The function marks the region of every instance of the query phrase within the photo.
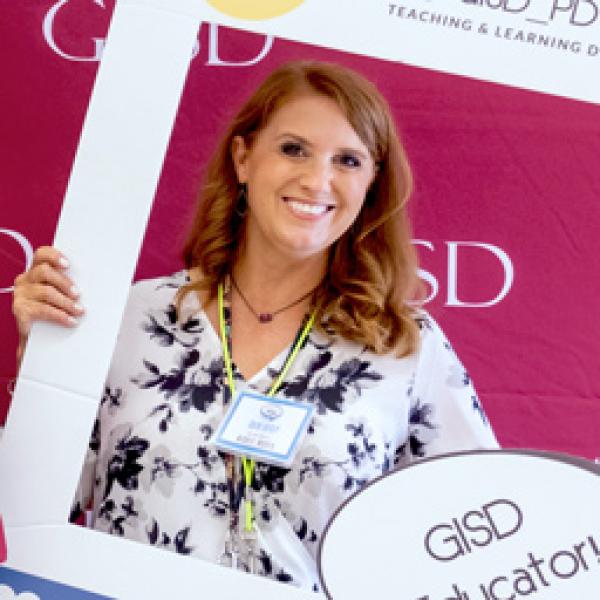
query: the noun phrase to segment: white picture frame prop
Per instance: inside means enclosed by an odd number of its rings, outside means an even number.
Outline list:
[[[265,578],[253,577],[205,562],[184,557],[68,524],[68,514],[78,480],[159,176],[200,23],[202,3],[189,0],[118,0],[82,133],[54,242],[73,262],[69,272],[79,287],[88,312],[74,331],[39,323],[32,329],[0,447],[0,512],[4,519],[9,559],[0,569],[0,599],[20,592],[35,593],[41,600],[70,597],[155,598],[199,596],[199,590],[210,590],[222,598],[237,599],[242,596],[280,599],[281,585]],[[288,598],[312,598],[316,596],[293,588],[285,592]]]
[[[8,543],[8,561],[0,570],[0,594],[11,594],[3,579],[29,573],[46,591],[40,598],[86,597],[154,598],[199,596],[199,589],[208,589],[217,598],[282,598],[282,585],[67,524],[67,513],[73,497],[151,205],[201,19],[286,38],[592,102],[600,102],[600,88],[595,77],[581,75],[583,69],[596,70],[600,54],[591,28],[575,24],[592,18],[579,12],[594,3],[567,2],[560,10],[552,0],[505,0],[496,11],[488,3],[468,0],[408,0],[402,5],[377,0],[359,0],[350,4],[344,0],[258,0],[252,3],[234,0],[118,0],[65,199],[54,243],[73,260],[69,273],[78,284],[88,312],[74,331],[37,323],[32,330],[0,448],[0,507]],[[541,43],[541,34],[570,41],[566,51]],[[285,598],[316,598],[320,596],[287,586]],[[536,36],[533,43],[522,42],[512,30],[518,29]],[[81,589],[56,591],[48,579]]]

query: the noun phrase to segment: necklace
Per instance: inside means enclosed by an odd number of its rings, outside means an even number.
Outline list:
[[[246,306],[261,324],[271,323],[275,316],[299,304],[311,296],[319,286],[316,286],[299,298],[283,307],[271,312],[257,312],[248,301],[238,286],[232,274],[230,274],[231,281],[234,288]]]

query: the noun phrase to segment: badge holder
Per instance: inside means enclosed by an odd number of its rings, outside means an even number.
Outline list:
[[[259,461],[282,466],[289,466],[292,462],[299,446],[306,432],[314,411],[313,405],[288,400],[247,391],[243,391],[238,394],[215,433],[213,443],[219,450],[239,456],[247,456]]]

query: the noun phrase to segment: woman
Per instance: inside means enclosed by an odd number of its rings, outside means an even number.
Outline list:
[[[411,190],[410,170],[385,102],[370,82],[342,67],[317,63],[290,63],[273,72],[245,104],[229,128],[209,166],[192,231],[184,251],[186,272],[133,285],[99,412],[75,512],[92,500],[95,528],[254,572],[317,590],[316,550],[326,523],[341,502],[370,479],[416,458],[463,449],[495,446],[495,440],[466,373],[434,321],[408,304],[415,290],[416,265],[404,206]],[[314,415],[290,467],[252,461],[217,450],[211,439],[235,393],[247,388],[315,406]],[[73,326],[83,312],[59,251],[46,247],[37,251],[33,268],[16,280],[14,306],[23,348],[31,322],[38,318]]]

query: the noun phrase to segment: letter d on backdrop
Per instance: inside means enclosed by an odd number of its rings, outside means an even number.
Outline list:
[[[448,250],[448,275],[447,306],[466,307],[489,307],[497,304],[506,297],[512,285],[514,277],[514,270],[512,262],[506,252],[500,248],[494,245],[482,242],[452,241],[454,242],[447,242]],[[495,297],[487,301],[473,302],[467,302],[459,300],[457,291],[458,283],[458,248],[461,247],[473,247],[485,250],[493,254],[500,262],[502,266],[504,274],[504,279],[502,287]]]

